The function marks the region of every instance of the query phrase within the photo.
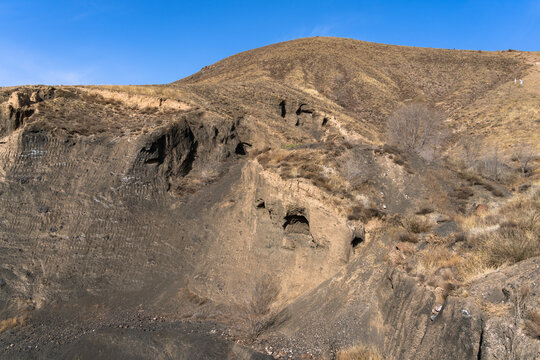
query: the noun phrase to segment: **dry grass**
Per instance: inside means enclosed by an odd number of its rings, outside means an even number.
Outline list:
[[[525,332],[530,336],[535,338],[540,339],[540,311],[536,310],[532,310],[527,312],[525,316],[524,323]]]
[[[476,213],[469,216],[458,216],[456,220],[464,231],[467,245],[469,249],[464,255],[464,259],[457,266],[458,273],[463,281],[468,282],[473,280],[484,274],[502,266],[514,264],[531,257],[540,256],[540,189],[534,188],[529,191],[515,196],[498,207],[494,206],[481,214]]]
[[[426,250],[422,252],[421,264],[424,268],[431,271],[435,271],[441,268],[448,268],[455,267],[464,260],[453,251],[445,247],[439,246],[429,246]]]
[[[374,206],[370,207],[366,207],[359,205],[351,207],[349,212],[348,219],[354,221],[356,220],[367,221],[373,218],[380,218],[383,214]]]
[[[86,86],[87,88],[92,89],[101,89],[114,91],[123,92],[130,94],[141,95],[156,97],[175,99],[179,99],[184,97],[185,93],[180,89],[176,87],[157,85],[100,85],[98,86]]]
[[[471,282],[484,275],[496,270],[496,268],[488,265],[486,260],[485,255],[479,252],[475,252],[466,255],[464,259],[456,265],[457,273],[460,279],[466,284]]]
[[[26,316],[19,316],[21,317],[16,317],[10,318],[3,320],[0,321],[0,334],[10,329],[14,328],[18,326],[22,326],[24,325],[26,320]]]
[[[399,241],[401,242],[418,243],[420,239],[416,235],[409,232],[400,232],[398,236]]]
[[[479,298],[476,303],[481,310],[486,313],[492,316],[501,317],[508,316],[512,308],[512,304],[508,303],[491,303]]]
[[[263,331],[264,331],[274,324],[277,318],[278,313],[277,311],[273,311],[271,307],[279,294],[280,290],[278,286],[272,278],[268,276],[263,276],[252,284],[252,288],[246,303],[246,315],[248,326],[248,337],[253,340],[260,336]]]
[[[382,360],[383,358],[375,349],[362,345],[358,345],[353,347],[345,349],[339,351],[336,357],[336,360]]]
[[[482,236],[480,240],[482,242],[479,250],[486,254],[486,259],[489,266],[499,267],[503,265],[510,265],[536,256],[540,256],[540,240],[537,234],[525,230],[521,228],[501,228],[492,234]]]
[[[412,216],[405,219],[405,226],[408,231],[414,234],[417,234],[429,232],[433,227],[433,226],[429,220],[424,218],[416,217]]]

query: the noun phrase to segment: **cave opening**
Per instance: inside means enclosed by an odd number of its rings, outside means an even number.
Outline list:
[[[290,233],[310,235],[309,225],[309,222],[305,216],[298,214],[289,214],[284,217],[285,223],[284,221],[283,227],[286,233]]]
[[[235,154],[240,155],[247,155],[246,147],[251,147],[252,145],[248,143],[244,142],[239,142],[236,147],[235,150]]]
[[[355,248],[365,240],[363,238],[358,236],[354,236],[352,240],[351,239],[351,244],[354,250],[354,248]]]
[[[282,119],[283,118],[285,118],[286,114],[286,101],[284,100],[282,100],[279,105],[281,114]]]

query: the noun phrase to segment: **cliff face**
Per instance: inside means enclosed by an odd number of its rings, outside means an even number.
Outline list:
[[[167,86],[115,87],[24,87],[0,89],[0,349],[7,358],[95,358],[94,347],[103,348],[99,356],[125,358],[224,358],[258,359],[270,354],[275,358],[333,358],[339,350],[360,344],[371,347],[388,359],[463,359],[536,358],[540,344],[524,327],[525,312],[538,308],[538,256],[472,280],[463,278],[462,267],[476,243],[460,239],[459,217],[474,209],[473,204],[510,200],[512,194],[490,180],[471,180],[439,158],[428,162],[416,154],[385,145],[385,119],[401,102],[424,101],[458,118],[480,97],[484,102],[518,73],[530,74],[530,64],[518,55],[395,47],[343,39],[317,38],[277,44],[223,60],[186,79]],[[399,231],[411,228],[413,217],[420,229],[407,239]],[[435,266],[425,260],[434,252],[441,253]]]

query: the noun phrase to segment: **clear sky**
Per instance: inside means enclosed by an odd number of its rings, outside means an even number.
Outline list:
[[[27,84],[148,84],[169,83],[194,73],[204,66],[241,51],[296,38],[314,36],[336,36],[383,43],[427,47],[492,50],[512,49],[540,51],[540,0],[488,1],[317,1],[274,1],[181,1],[163,0],[145,1],[95,0],[91,1],[39,0],[0,0],[0,86]]]

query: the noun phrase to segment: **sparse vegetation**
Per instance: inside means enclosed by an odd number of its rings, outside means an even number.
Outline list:
[[[19,317],[14,317],[2,320],[0,320],[0,334],[10,329],[15,328],[15,327],[24,325],[26,320],[26,316],[21,316]]]
[[[391,144],[408,151],[412,151],[417,153],[426,159],[431,160],[435,156],[435,152],[446,135],[445,124],[444,126],[445,115],[440,111],[430,108],[426,105],[421,103],[411,103],[398,108],[388,119],[387,124],[387,134],[388,140]]]
[[[246,304],[246,315],[248,324],[249,336],[251,339],[255,339],[260,336],[261,333],[273,324],[276,320],[278,312],[271,309],[271,307],[279,295],[280,289],[273,279],[269,276],[264,276],[254,281]]]
[[[433,226],[429,220],[427,219],[414,216],[410,216],[405,219],[405,226],[408,231],[414,234],[418,234],[423,233],[430,231],[433,227]]]
[[[345,349],[339,351],[336,357],[336,360],[382,360],[382,357],[375,349],[361,345],[356,346]]]
[[[528,335],[535,338],[540,339],[540,311],[536,310],[529,310],[525,315],[524,323],[525,331]]]

